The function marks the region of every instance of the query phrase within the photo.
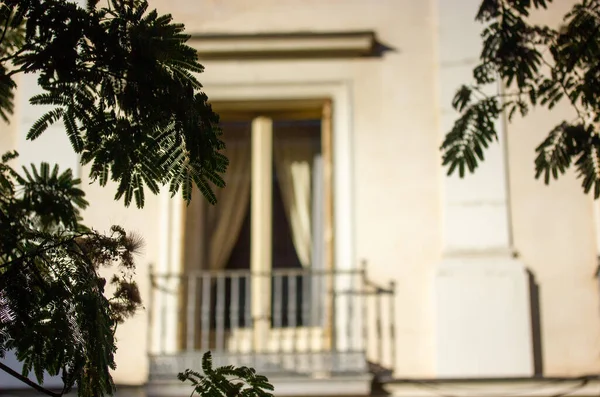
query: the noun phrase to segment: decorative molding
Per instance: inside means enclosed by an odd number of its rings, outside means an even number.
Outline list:
[[[373,376],[367,372],[365,352],[294,352],[273,352],[252,354],[236,353],[217,353],[213,355],[213,363],[215,367],[224,365],[249,366],[255,368],[257,372],[268,377],[274,386],[276,396],[368,396],[370,391]],[[189,390],[189,385],[176,381],[176,375],[184,368],[201,368],[202,352],[184,352],[179,354],[169,355],[150,356],[150,376],[146,388],[148,397],[173,397],[185,395]]]
[[[356,58],[381,56],[383,52],[391,49],[378,42],[374,31],[357,31],[353,32],[301,32],[279,33],[241,34],[193,34],[188,43],[197,50],[200,60],[257,60],[332,58]]]
[[[371,388],[372,376],[368,374],[352,375],[342,375],[321,379],[317,379],[308,377],[290,376],[291,377],[268,376],[270,382],[274,385],[275,391],[275,395],[283,397],[298,397],[349,396],[362,397],[370,395]],[[154,383],[146,385],[145,389],[146,393],[146,397],[179,397],[189,395],[191,388],[189,385],[178,382],[165,382],[163,383]]]
[[[267,376],[292,377],[304,376],[329,378],[335,376],[368,375],[367,361],[364,350],[344,351],[298,351],[294,352],[276,351],[270,351],[249,353],[215,351],[212,356],[214,367],[229,365],[254,367],[259,373]],[[202,359],[204,352],[195,350],[169,354],[149,355],[149,383],[176,381],[178,373],[184,368],[202,368]]]
[[[533,378],[479,379],[459,379],[403,380],[399,379],[384,383],[383,388],[394,397],[437,397],[442,396],[465,397],[496,396],[521,396],[536,397],[567,396],[572,395],[580,397],[591,397],[600,395],[600,381],[587,377],[573,378],[545,378],[537,379]]]

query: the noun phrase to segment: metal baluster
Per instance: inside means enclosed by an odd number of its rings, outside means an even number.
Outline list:
[[[250,329],[253,327],[251,315],[251,294],[250,290],[251,286],[251,279],[252,275],[249,271],[245,277],[245,307],[244,326],[246,329]],[[250,349],[252,353],[254,350],[254,345],[253,338],[251,332]]]
[[[301,274],[299,279],[302,285],[302,291],[300,303],[301,317],[301,325],[305,330],[304,334],[305,346],[301,348],[303,358],[302,363],[303,368],[299,369],[303,371],[307,369],[310,370],[311,366],[309,360],[312,342],[312,329],[309,324],[309,314],[311,297],[310,290],[310,280],[308,271],[306,269],[302,269]]]
[[[187,301],[186,328],[186,349],[190,351],[194,350],[195,338],[195,328],[196,300],[196,286],[197,276],[192,275],[187,278],[188,283],[187,288],[188,288]]]
[[[296,283],[297,279],[296,273],[288,274],[289,295],[288,300],[288,323],[292,330],[292,338],[293,368],[298,371],[297,364],[297,345],[298,341],[297,328],[297,287]]]
[[[314,280],[316,281],[315,290],[317,291],[318,297],[316,300],[315,314],[314,315],[317,322],[315,323],[318,339],[316,339],[316,348],[319,353],[319,357],[317,360],[319,371],[327,371],[327,366],[324,353],[328,348],[328,344],[327,340],[329,332],[327,329],[326,308],[329,300],[326,287],[326,276],[323,268],[318,273],[314,274]]]
[[[296,328],[298,324],[297,323],[297,315],[298,311],[297,306],[297,300],[298,296],[297,287],[297,275],[294,273],[288,273],[289,296],[288,307],[288,323],[290,327]]]
[[[396,344],[395,321],[396,316],[395,311],[395,283],[393,280],[390,284],[390,304],[389,302],[390,308],[390,342],[391,346],[390,347],[391,358],[390,369],[394,370],[396,362]]]
[[[167,324],[166,326],[167,316],[167,295],[164,290],[160,292],[161,298],[160,301],[160,325],[159,336],[160,334],[159,348],[161,353],[164,354],[166,353],[166,332]],[[165,282],[166,286],[168,284]]]
[[[310,290],[307,299],[310,299],[309,313],[310,339],[310,348],[308,351],[313,351],[318,350],[318,345],[316,342],[317,337],[313,335],[313,329],[316,329],[318,333],[319,327],[318,314],[321,298],[322,298],[317,276],[315,275],[314,271],[309,271],[307,279],[310,281]]]
[[[239,327],[239,299],[240,277],[239,275],[233,275],[231,278],[231,299],[230,322],[230,326],[232,338],[231,337],[232,346],[230,350],[233,352],[239,351],[239,345],[238,336],[234,333]]]
[[[202,302],[201,325],[201,343],[200,350],[203,351],[210,349],[209,345],[210,327],[210,306],[211,296],[210,292],[211,277],[209,273],[203,273],[202,278]]]
[[[147,339],[146,344],[146,351],[155,354],[156,352],[154,348],[154,336],[153,329],[155,325],[154,322],[154,314],[155,309],[153,304],[155,291],[154,284],[155,286],[153,267],[150,263],[149,270],[149,292],[148,313]]]
[[[352,351],[354,346],[352,341],[353,333],[353,329],[352,331],[353,325],[352,323],[353,319],[353,301],[354,293],[353,286],[354,276],[351,272],[348,276],[349,280],[347,293],[344,297],[347,303],[347,342],[346,351]]]
[[[368,340],[369,342],[368,333],[369,333],[368,326],[369,323],[368,318],[368,292],[366,286],[366,269],[367,268],[363,267],[361,278],[361,287],[360,295],[362,311],[362,322],[363,320],[362,329],[363,349],[368,358]]]
[[[185,295],[185,276],[177,276],[174,278],[175,282],[172,294],[173,303],[172,304],[175,308],[176,312],[174,317],[170,321],[177,323],[172,334],[171,338],[174,351],[178,352],[186,350],[184,335],[185,333],[184,329],[185,323],[181,320],[185,319],[187,307],[183,302]],[[178,322],[184,323],[180,325]]]
[[[325,369],[329,371],[334,371],[338,368],[339,354],[338,355],[339,348],[337,335],[339,330],[338,327],[338,296],[339,294],[337,290],[337,278],[335,273],[331,272],[327,279],[327,289],[331,295],[331,304],[330,313],[327,313],[330,318],[328,322],[330,329],[330,335],[331,339],[330,344],[331,359]]]
[[[330,316],[331,320],[329,321],[331,329],[330,331],[331,335],[331,349],[334,353],[338,350],[337,339],[337,306],[338,294],[333,282],[332,282],[330,291],[332,304],[330,309],[331,313]]]
[[[225,277],[223,273],[219,273],[217,277],[216,289],[217,287],[216,296],[216,347],[217,351],[222,351],[224,346],[224,329],[225,307]]]
[[[377,353],[376,362],[381,363],[383,356],[383,352],[382,317],[382,313],[383,309],[382,307],[381,290],[377,287],[375,292],[376,308],[376,325],[377,339],[376,337],[377,343]]]
[[[315,287],[319,296],[315,310],[315,317],[317,321],[318,330],[320,330],[320,337],[321,350],[325,349],[328,344],[327,340],[329,332],[328,330],[327,307],[330,301],[329,296],[329,292],[327,286],[327,275],[325,271],[321,270],[321,272],[315,275],[315,280],[317,280],[317,286]],[[331,302],[334,302],[332,297]]]
[[[273,303],[274,301],[273,310],[273,327],[279,331],[282,331],[282,315],[283,311],[282,302],[283,297],[282,290],[282,285],[283,283],[281,274],[275,273],[273,274],[274,280]],[[283,338],[279,338],[277,342],[276,351],[279,352],[283,350]],[[281,355],[278,356],[281,358]]]
[[[310,315],[309,311],[311,306],[310,303],[311,296],[310,291],[310,281],[309,272],[303,269],[301,273],[300,279],[302,284],[302,291],[301,308],[301,326],[308,328],[309,324]]]

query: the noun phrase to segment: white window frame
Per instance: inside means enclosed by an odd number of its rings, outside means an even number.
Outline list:
[[[357,264],[354,247],[355,233],[353,170],[352,114],[350,88],[347,81],[300,84],[296,83],[286,84],[204,84],[204,90],[213,102],[240,101],[297,100],[320,98],[330,98],[332,103],[332,140],[333,206],[334,251],[333,265],[335,270],[351,270],[356,268]],[[160,232],[159,262],[155,268],[158,273],[180,274],[184,271],[182,258],[184,241],[183,200],[171,198],[167,188],[163,188],[160,194]],[[163,335],[151,342],[151,351],[167,353],[177,352],[177,329],[178,325],[177,296],[163,298],[169,300],[163,304],[174,309],[166,311],[166,329],[162,329]],[[347,322],[344,312],[336,315],[336,329]],[[347,343],[341,334],[338,338],[338,347],[343,348]],[[175,290],[178,286],[177,279],[172,279],[168,287]],[[160,327],[158,319],[154,319],[153,330],[157,331]],[[158,339],[162,339],[165,345],[158,346]],[[158,336],[156,332],[151,333]]]

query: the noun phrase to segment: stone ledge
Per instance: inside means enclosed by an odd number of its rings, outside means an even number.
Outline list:
[[[276,397],[295,396],[365,396],[370,394],[372,378],[370,374],[362,374],[358,375],[338,375],[320,379],[298,376],[291,377],[279,376],[269,376],[269,380],[275,387],[274,393]],[[191,386],[177,381],[173,382],[157,382],[149,383],[146,387],[146,396],[151,397],[178,397],[189,395]]]
[[[384,390],[396,397],[432,397],[447,396],[460,397],[503,396],[516,396],[539,397],[562,396],[597,397],[600,393],[600,380],[584,377],[580,378],[544,378],[538,379],[532,378],[462,379],[400,380],[390,380],[383,385]]]
[[[348,58],[378,56],[386,47],[378,43],[374,32],[370,31],[358,32],[311,32],[289,33],[237,34],[200,34],[192,35],[188,43],[197,50],[200,60],[276,59],[323,58]]]

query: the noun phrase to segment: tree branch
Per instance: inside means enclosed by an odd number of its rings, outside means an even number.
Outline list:
[[[38,258],[44,253],[49,250],[62,247],[74,241],[78,238],[93,235],[93,233],[83,232],[73,234],[69,237],[65,239],[61,240],[59,235],[52,235],[41,244],[33,251],[31,253],[27,253],[20,249],[17,250],[21,253],[21,256],[0,264],[0,268],[9,266],[22,261],[24,262],[28,257],[33,259]],[[52,241],[56,243],[47,245],[45,243],[49,241]],[[35,237],[40,237],[39,235]]]
[[[41,386],[15,371],[0,361],[0,369],[12,376],[16,378],[39,392],[47,395],[51,397],[62,397],[62,394],[60,393],[53,392]]]
[[[0,38],[0,45],[1,45],[5,38],[8,28],[9,23],[13,13],[13,9],[11,9],[9,14],[7,17],[2,34],[2,35]]]
[[[0,59],[0,63],[4,63],[15,58],[22,53],[28,50],[27,45],[23,45],[18,51],[14,53],[1,58]],[[26,70],[22,68],[18,68],[12,70],[11,74],[19,73],[24,71]]]

